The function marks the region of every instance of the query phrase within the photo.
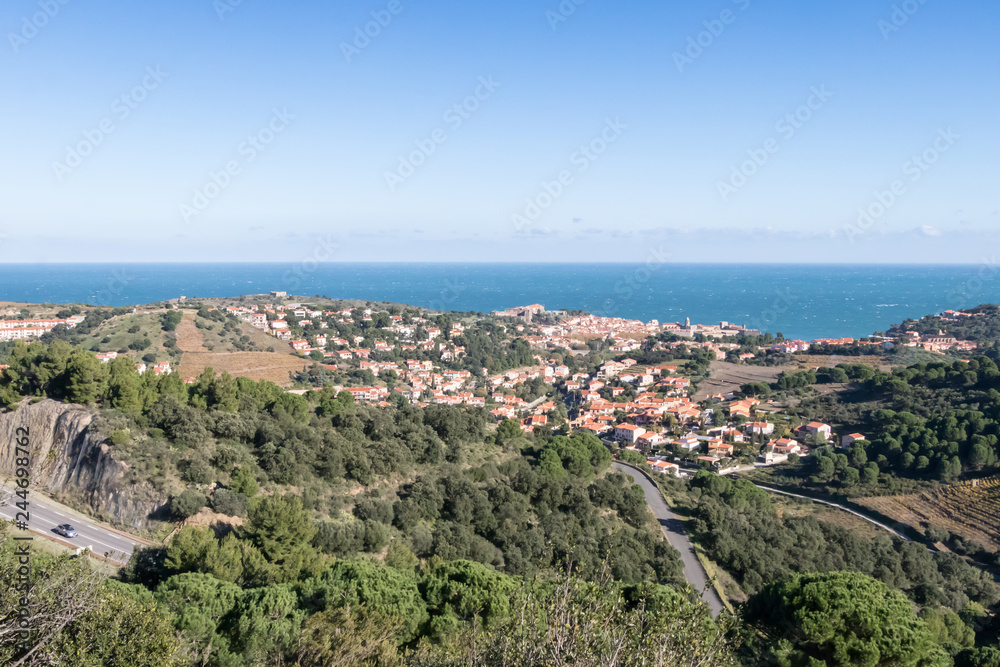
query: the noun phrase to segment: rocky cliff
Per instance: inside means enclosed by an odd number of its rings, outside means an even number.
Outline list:
[[[17,410],[0,415],[0,479],[13,479],[16,468],[15,442],[19,435],[16,430],[20,427],[28,429],[32,486],[76,509],[109,521],[133,528],[146,528],[150,516],[162,506],[148,485],[127,483],[125,479],[129,466],[114,457],[111,445],[90,426],[95,414],[86,408],[46,399],[33,404],[25,400]]]

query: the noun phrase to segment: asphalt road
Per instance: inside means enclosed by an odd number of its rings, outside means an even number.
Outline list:
[[[769,492],[797,498],[803,499],[837,508],[854,515],[871,523],[887,531],[897,538],[906,541],[912,541],[910,538],[889,526],[877,520],[862,513],[840,504],[803,495],[793,493],[757,484],[754,485],[759,488]]]
[[[718,616],[725,608],[714,587],[709,584],[707,574],[698,559],[689,540],[684,532],[683,523],[670,510],[656,486],[642,472],[616,462],[612,464],[615,469],[628,475],[643,489],[647,504],[660,524],[670,543],[680,554],[685,578],[694,589],[701,592],[702,599],[710,608],[713,616]]]
[[[65,508],[31,491],[28,496],[29,508],[28,529],[40,535],[80,547],[90,547],[93,553],[103,555],[113,552],[112,559],[124,563],[128,561],[137,542],[119,533],[110,530],[77,514],[64,513]],[[16,515],[20,510],[14,505],[19,499],[9,487],[0,485],[0,500],[5,501],[0,507],[0,518],[15,520]],[[54,527],[67,523],[72,524],[79,534],[76,538],[66,538],[54,532]]]

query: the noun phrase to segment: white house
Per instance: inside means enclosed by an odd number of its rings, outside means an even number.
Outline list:
[[[832,434],[832,428],[828,424],[817,422],[811,422],[805,426],[806,432],[810,434],[821,434],[824,439],[829,439]]]
[[[621,424],[615,426],[615,432],[614,436],[616,440],[629,442],[631,444],[635,444],[639,437],[647,432],[644,428],[628,424]]]
[[[863,434],[857,433],[853,433],[848,435],[844,435],[841,440],[841,447],[847,448],[856,441],[865,440],[866,438]]]

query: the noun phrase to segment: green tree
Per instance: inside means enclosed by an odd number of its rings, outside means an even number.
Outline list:
[[[128,414],[139,415],[144,405],[141,380],[133,361],[127,357],[119,357],[109,362],[107,389],[107,399],[111,406]]]
[[[875,667],[882,665],[919,666],[925,667],[950,665],[951,661],[924,622],[915,615],[913,606],[901,593],[870,577],[856,572],[828,572],[815,574],[795,575],[788,579],[768,586],[749,601],[743,613],[748,623],[756,625],[768,639],[760,645],[780,664]]]
[[[179,495],[174,497],[171,501],[170,505],[173,516],[178,519],[185,519],[197,513],[207,505],[207,498],[201,493],[194,489],[187,489]]]
[[[420,591],[418,579],[412,571],[402,571],[375,563],[356,561],[339,561],[334,566],[315,577],[305,580],[299,587],[300,594],[306,604],[319,610],[325,610],[343,607],[363,607],[371,613],[387,619],[399,619],[404,625],[400,641],[406,641],[415,636],[419,628],[428,618],[426,604]]]
[[[296,581],[303,572],[313,568],[317,564],[318,554],[310,544],[316,532],[316,527],[308,513],[303,507],[301,498],[293,495],[276,495],[255,500],[248,514],[248,522],[244,529],[244,536],[256,546],[267,561],[275,566],[274,575],[276,581]]]
[[[500,423],[496,432],[496,442],[502,446],[506,446],[524,435],[517,420],[508,419]]]
[[[197,573],[185,573],[171,577],[159,585],[155,593],[155,597],[180,635],[185,652],[193,662],[205,664],[210,655],[219,664],[237,664],[229,648],[230,642],[222,622],[232,611],[241,592],[239,586],[218,580],[210,575]]]
[[[241,467],[236,469],[231,478],[229,485],[232,491],[242,494],[248,498],[252,498],[256,497],[259,491],[259,485],[252,469],[248,467]]]
[[[77,350],[69,359],[66,370],[66,397],[68,401],[81,404],[88,404],[95,403],[104,395],[106,378],[104,366],[93,354]]]
[[[187,663],[181,658],[180,649],[172,625],[157,605],[152,593],[143,588],[108,581],[99,596],[96,607],[67,629],[56,643],[57,651],[63,655],[57,664],[75,667],[179,667]]]

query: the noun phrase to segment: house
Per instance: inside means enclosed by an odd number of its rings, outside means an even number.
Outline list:
[[[771,465],[785,462],[788,458],[788,454],[783,454],[777,453],[771,450],[768,450],[763,453],[759,459],[763,461],[766,465]]]
[[[743,402],[732,403],[730,407],[730,415],[735,416],[739,415],[749,419],[751,413],[751,406],[750,406]]]
[[[774,429],[774,424],[766,422],[748,422],[745,427],[748,434],[758,434],[769,435],[773,433]]]
[[[787,438],[782,438],[769,442],[767,447],[777,454],[783,454],[787,455],[800,453],[801,449],[801,445],[796,440]]]
[[[690,451],[700,448],[701,442],[697,436],[689,435],[674,441],[671,444],[675,445],[680,448]]]
[[[534,428],[540,426],[545,426],[548,421],[548,417],[544,415],[534,415],[529,417],[528,417],[521,420],[521,427],[522,431],[530,433],[533,432]]]
[[[829,439],[832,434],[832,427],[826,424],[818,422],[811,422],[805,426],[805,431],[810,434],[820,434],[823,439]]]
[[[708,450],[710,455],[713,455],[717,457],[731,457],[734,452],[734,445],[721,442],[716,442],[714,441],[709,443]]]
[[[648,462],[654,471],[675,476],[679,476],[680,468],[678,464],[664,461],[657,461],[653,462]]]
[[[863,434],[857,433],[853,433],[848,435],[843,436],[841,440],[841,447],[847,448],[852,444],[857,441],[866,440],[866,438]]]
[[[614,438],[619,441],[626,441],[634,445],[641,436],[646,433],[646,429],[630,424],[621,424],[615,426]]]
[[[290,343],[291,347],[295,350],[299,352],[303,352],[309,350],[310,346],[307,340],[295,340]]]
[[[638,437],[637,442],[639,445],[647,448],[651,448],[659,445],[666,441],[666,439],[661,433],[647,432]]]

